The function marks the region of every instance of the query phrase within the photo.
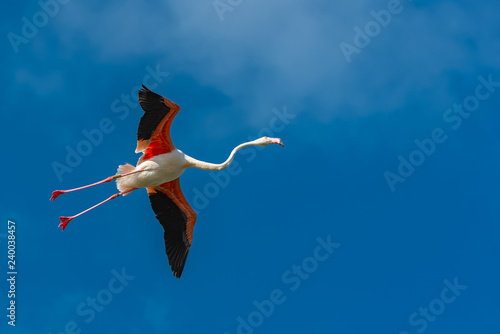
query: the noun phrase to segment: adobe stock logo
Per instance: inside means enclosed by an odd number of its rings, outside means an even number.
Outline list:
[[[71,0],[40,0],[38,3],[41,9],[32,15],[31,20],[24,16],[21,18],[22,24],[20,31],[21,35],[15,33],[11,31],[6,35],[16,55],[19,51],[19,46],[22,44],[26,44],[39,33],[39,28],[44,28],[48,23],[50,18],[54,17],[59,13],[61,5],[67,5]]]
[[[281,276],[281,280],[283,284],[287,285],[287,289],[276,288],[270,291],[268,299],[259,300],[253,300],[252,305],[253,310],[244,317],[240,316],[236,317],[236,334],[253,334],[255,330],[264,324],[265,320],[273,315],[278,306],[286,302],[287,298],[287,291],[294,292],[301,286],[303,282],[309,279],[314,272],[318,269],[320,264],[328,260],[341,245],[341,244],[332,242],[330,234],[326,238],[316,237],[317,244],[312,252],[311,256],[305,257],[298,265],[294,264],[288,269],[283,272]],[[225,334],[229,334],[227,331]]]
[[[221,22],[224,21],[224,14],[227,12],[233,12],[236,7],[240,6],[243,2],[243,0],[214,0],[213,3],[214,8]]]
[[[438,298],[431,300],[426,307],[419,307],[418,311],[411,314],[408,319],[409,325],[416,328],[416,333],[423,333],[428,328],[429,324],[437,320],[437,317],[441,315],[446,310],[447,306],[453,303],[467,288],[467,286],[458,283],[458,278],[455,277],[452,284],[447,278],[443,282],[445,286],[442,290]],[[402,331],[398,334],[411,334],[407,331]]]
[[[89,324],[96,318],[97,314],[101,312],[112,302],[114,298],[124,290],[135,277],[126,273],[125,267],[123,267],[120,272],[113,268],[111,271],[112,276],[109,280],[105,288],[100,290],[93,296],[88,296],[85,301],[77,305],[76,310],[76,314],[81,317],[80,321],[71,320],[66,323],[63,331],[59,331],[55,333],[50,332],[49,334],[78,334],[82,333],[82,325]]]
[[[234,161],[226,169],[218,171],[210,171],[209,174],[212,180],[200,188],[196,187],[192,190],[194,194],[191,201],[194,210],[198,213],[209,205],[210,201],[218,196],[222,190],[229,185],[231,180],[242,172],[243,168],[238,161]],[[268,127],[263,128],[258,131],[257,136],[252,136],[248,137],[248,142],[263,136],[274,137],[280,132],[284,130],[295,118],[296,114],[289,113],[285,105],[281,111],[276,108],[271,109],[274,115],[270,120]],[[256,157],[258,152],[266,148],[258,146],[252,146],[243,149],[237,153],[242,157],[245,156],[245,161],[249,163],[253,161]]]
[[[366,48],[371,43],[372,39],[376,37],[381,33],[382,29],[388,27],[392,20],[393,16],[400,14],[404,9],[399,0],[389,0],[387,3],[387,9],[383,9],[377,12],[371,9],[370,14],[374,20],[370,20],[364,25],[364,29],[361,29],[358,25],[353,28],[355,34],[353,38],[353,45],[346,42],[341,42],[339,45],[340,49],[344,56],[348,64],[350,64],[352,60],[352,56],[355,54],[360,54],[362,50]],[[407,0],[410,2],[413,0]]]
[[[417,139],[413,140],[416,147],[405,157],[401,155],[398,156],[399,163],[396,169],[397,173],[386,170],[384,173],[384,177],[391,192],[395,192],[397,183],[403,183],[415,172],[416,168],[424,164],[427,159],[433,155],[437,149],[439,144],[442,144],[447,141],[449,137],[443,128],[437,127],[431,131],[430,136],[421,140]],[[490,73],[486,79],[483,75],[478,77],[479,84],[475,88],[474,93],[464,98],[462,104],[453,104],[452,108],[447,109],[443,114],[443,120],[453,131],[457,131],[462,125],[464,120],[468,119],[473,113],[479,109],[481,102],[488,100],[500,85],[499,81],[493,81],[493,77]]]
[[[63,176],[68,173],[72,173],[84,160],[84,158],[88,156],[99,146],[103,143],[105,136],[111,134],[116,128],[117,122],[108,117],[104,117],[90,130],[84,129],[80,132],[83,138],[77,143],[73,145],[65,145],[66,156],[64,160],[51,162],[51,166],[60,183],[63,181]],[[138,85],[131,88],[130,93],[123,93],[117,98],[111,102],[110,107],[111,111],[120,121],[124,121],[130,114],[131,111],[139,107],[139,103],[137,99],[137,92],[142,87]],[[154,90],[170,74],[161,70],[158,63],[156,67],[146,66],[145,71],[147,72],[142,79],[142,84]]]

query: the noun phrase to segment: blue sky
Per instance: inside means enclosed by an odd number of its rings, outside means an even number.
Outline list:
[[[0,125],[4,146],[4,178],[2,191],[0,245],[7,268],[7,219],[16,222],[16,329],[7,324],[8,286],[2,279],[1,333],[237,333],[444,333],[499,332],[500,235],[498,202],[500,73],[500,4],[496,1],[288,1],[238,0],[165,2],[107,1],[50,1],[11,3],[2,12],[2,89]],[[137,104],[137,87],[143,83],[183,107],[170,131],[176,147],[199,160],[223,162],[235,145],[264,134],[282,138],[286,146],[240,151],[232,168],[218,174],[188,169],[180,179],[184,194],[198,213],[192,246],[181,280],[173,278],[164,251],[162,228],[156,220],[144,190],[113,201],[71,222],[64,234],[57,227],[60,215],[73,215],[117,192],[111,183],[60,197],[53,204],[48,200],[52,191],[85,185],[114,174],[119,164],[136,162],[136,131],[142,111]]]

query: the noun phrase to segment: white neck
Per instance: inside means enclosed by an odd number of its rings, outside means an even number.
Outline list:
[[[193,167],[205,170],[220,170],[224,169],[230,165],[237,151],[245,147],[255,145],[260,145],[260,143],[257,143],[257,139],[253,141],[244,143],[237,146],[233,149],[230,155],[226,161],[220,164],[208,163],[209,162],[200,161],[191,157],[186,155],[185,158],[188,163],[187,168]]]

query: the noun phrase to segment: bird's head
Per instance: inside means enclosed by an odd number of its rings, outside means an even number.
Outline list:
[[[281,139],[279,138],[273,138],[265,136],[255,140],[254,143],[256,145],[262,146],[266,146],[270,144],[277,144],[284,147],[284,145]]]

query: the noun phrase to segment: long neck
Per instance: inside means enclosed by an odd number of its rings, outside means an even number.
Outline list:
[[[255,145],[259,145],[254,141],[250,141],[252,142],[247,142],[239,145],[234,148],[229,156],[225,162],[218,164],[210,163],[198,160],[186,155],[185,157],[188,163],[188,167],[193,167],[205,170],[221,170],[229,166],[233,160],[234,156],[235,156],[236,152],[245,147]]]

